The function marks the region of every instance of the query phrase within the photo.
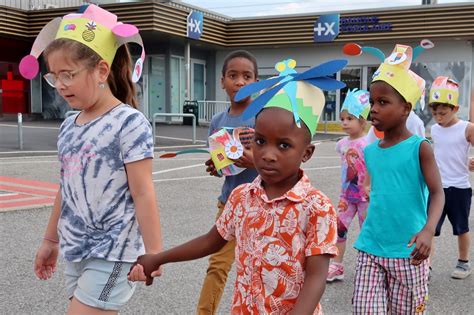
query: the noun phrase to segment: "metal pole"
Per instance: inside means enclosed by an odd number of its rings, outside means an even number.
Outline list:
[[[153,126],[152,131],[153,129],[153,143],[155,146],[156,142],[156,116],[154,115],[152,120],[153,122]]]
[[[196,142],[196,117],[197,116],[193,115],[192,123],[193,129],[193,133],[192,144],[195,144]]]
[[[191,100],[191,65],[190,48],[190,44],[188,40],[185,45],[185,61],[186,81],[186,93],[185,100]]]
[[[18,139],[19,149],[22,150],[23,150],[23,142],[22,125],[22,113],[18,113],[17,118],[18,116]]]

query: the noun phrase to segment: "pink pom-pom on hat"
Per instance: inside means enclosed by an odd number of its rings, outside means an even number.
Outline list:
[[[19,68],[20,74],[25,78],[31,80],[36,77],[39,71],[39,64],[37,58],[32,55],[28,55],[24,57],[23,57],[20,63]]]

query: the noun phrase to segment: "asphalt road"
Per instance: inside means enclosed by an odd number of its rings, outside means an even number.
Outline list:
[[[65,314],[68,303],[65,293],[62,261],[54,278],[47,281],[37,281],[32,270],[33,258],[41,240],[51,208],[43,208],[0,213],[0,253],[2,258],[0,262],[0,285],[2,289],[0,296],[0,314]],[[154,160],[154,182],[161,213],[162,229],[165,248],[170,248],[208,231],[212,225],[216,210],[215,203],[223,180],[206,175],[203,164],[207,157],[203,154],[186,155],[182,158]],[[133,298],[123,310],[122,314],[193,314],[207,264],[207,258],[194,261],[166,265],[163,276],[151,287],[139,286]],[[474,314],[474,276],[461,280],[454,280],[449,276],[456,263],[457,247],[456,239],[451,235],[451,228],[447,222],[437,243],[436,254],[433,264],[429,309],[431,314]],[[0,175],[51,182],[59,181],[59,164],[53,153],[34,154],[14,153],[17,149],[4,147],[4,130],[11,127],[1,127],[0,153],[11,152],[0,156]],[[317,145],[315,155],[304,167],[313,184],[324,192],[336,203],[339,189],[340,164],[334,150],[335,142],[326,139],[336,136],[319,136],[327,140]],[[348,246],[345,259],[346,280],[328,285],[321,302],[326,314],[350,314],[356,251]],[[233,285],[236,276],[232,269],[218,314],[229,314]],[[54,129],[36,129],[30,130],[38,135],[43,151],[55,151],[54,147],[46,146],[39,136],[55,138]],[[190,138],[190,129],[171,126],[179,131],[160,134],[166,137]],[[158,138],[159,146],[181,146],[180,140]],[[355,221],[349,235],[348,245],[354,242],[358,229]],[[204,140],[206,129],[202,128],[199,139]],[[469,223],[474,226],[473,215]],[[54,128],[57,124],[48,127]]]

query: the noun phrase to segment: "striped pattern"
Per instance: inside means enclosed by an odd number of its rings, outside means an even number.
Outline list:
[[[389,258],[379,257],[359,251],[357,259],[357,263],[356,274],[354,282],[353,309],[353,314],[426,314],[426,304],[428,300],[428,274],[429,268],[427,259],[420,266],[415,266],[410,263],[410,259],[404,258]]]
[[[4,212],[18,210],[43,207],[44,206],[52,206],[54,202],[54,199],[59,188],[58,184],[51,183],[10,177],[0,176],[0,212]]]
[[[347,33],[341,33],[334,42],[395,40],[396,41],[417,41],[423,38],[429,38],[435,40],[443,38],[448,39],[456,38],[470,40],[474,39],[474,4],[468,4],[419,6],[411,8],[388,9],[375,11],[371,9],[363,11],[341,13],[341,18],[360,16],[377,16],[380,23],[392,23],[392,32]],[[318,14],[308,14],[268,17],[233,19],[204,11],[203,32],[200,42],[223,47],[260,47],[277,45],[281,46],[308,45],[314,45],[313,38],[313,31],[314,23],[319,16]],[[186,17],[193,8],[179,3],[161,3],[153,1],[147,2],[121,3],[102,6],[117,15],[120,21],[134,24],[142,31],[156,32],[174,37],[186,38]],[[25,11],[4,6],[0,6],[0,35],[9,35],[15,38],[34,38],[46,23],[55,17],[59,17],[71,12],[72,8],[53,9],[33,11]]]

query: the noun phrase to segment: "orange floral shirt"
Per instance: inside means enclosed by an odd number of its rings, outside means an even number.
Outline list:
[[[337,215],[328,197],[312,186],[307,176],[303,175],[297,184],[283,196],[268,201],[259,176],[251,183],[240,185],[231,194],[227,202],[223,213],[215,224],[222,237],[227,240],[236,239],[236,268],[237,276],[233,295],[232,314],[285,314],[292,310],[303,285],[305,276],[305,257],[324,254],[337,255],[336,241],[337,237]],[[321,313],[320,304],[313,314]]]

